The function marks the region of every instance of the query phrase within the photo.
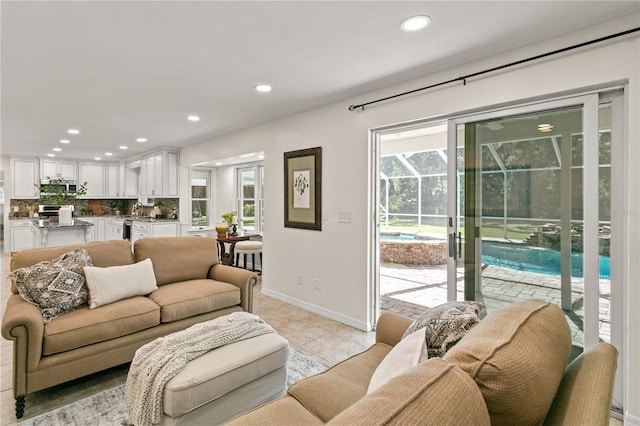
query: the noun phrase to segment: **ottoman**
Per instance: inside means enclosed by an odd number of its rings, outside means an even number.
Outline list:
[[[214,425],[222,423],[243,412],[285,395],[286,391],[287,362],[289,350],[289,345],[287,340],[275,333],[271,333],[219,347],[189,362],[182,371],[167,383],[164,390],[163,403],[164,416],[160,424],[167,425],[192,425],[201,424]]]

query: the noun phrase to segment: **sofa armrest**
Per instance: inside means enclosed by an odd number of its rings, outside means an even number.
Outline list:
[[[608,343],[601,342],[589,348],[569,364],[564,374],[552,405],[543,424],[582,425],[586,424],[607,426],[609,422],[618,351],[614,346]]]
[[[376,325],[376,342],[381,343],[385,343],[391,346],[395,346],[401,339],[404,333],[413,321],[406,317],[396,314],[387,312],[380,316]]]
[[[41,358],[44,332],[44,321],[41,313],[36,306],[26,301],[18,294],[12,294],[8,299],[2,322],[2,336],[8,340],[13,340],[14,395],[24,395],[26,391],[26,381],[27,371],[36,370]]]
[[[210,269],[208,277],[211,279],[232,284],[240,288],[241,294],[241,305],[244,310],[251,313],[253,310],[253,287],[257,282],[258,277],[256,273],[246,270],[222,264],[216,264]]]

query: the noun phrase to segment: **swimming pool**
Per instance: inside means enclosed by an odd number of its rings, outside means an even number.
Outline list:
[[[486,264],[509,268],[512,269],[547,274],[550,275],[560,275],[561,256],[559,251],[545,248],[528,246],[491,241],[482,241],[482,262]],[[571,253],[571,276],[577,278],[583,276],[583,257],[582,253]],[[600,268],[599,275],[601,279],[610,279],[610,257],[600,256],[599,264]]]

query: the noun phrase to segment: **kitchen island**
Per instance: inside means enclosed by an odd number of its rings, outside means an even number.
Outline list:
[[[46,219],[34,219],[33,224],[39,231],[39,247],[44,248],[65,245],[86,243],[91,241],[92,227],[93,223],[78,219],[73,218],[70,223],[61,223],[57,221],[53,221]]]

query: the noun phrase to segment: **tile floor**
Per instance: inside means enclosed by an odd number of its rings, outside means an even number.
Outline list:
[[[375,342],[375,332],[366,333],[335,321],[301,309],[262,294],[260,285],[255,287],[254,302],[254,311],[286,338],[295,349],[329,366],[364,350]],[[381,267],[381,311],[393,311],[415,319],[424,309],[446,301],[446,273],[435,267],[428,271],[388,264]],[[125,382],[128,366],[125,365],[29,395],[24,419],[30,418],[116,386]],[[0,401],[0,426],[11,426],[16,424],[13,395],[11,387],[12,365],[12,343],[1,338],[0,347],[1,358]],[[0,270],[2,277],[0,316],[2,316],[9,292],[7,276],[9,269],[9,255],[3,255]],[[485,301],[492,308],[506,301]],[[612,418],[610,425],[622,425],[621,421]]]

